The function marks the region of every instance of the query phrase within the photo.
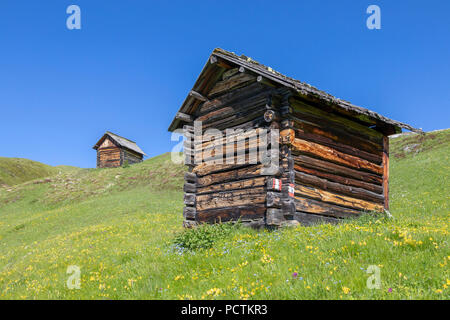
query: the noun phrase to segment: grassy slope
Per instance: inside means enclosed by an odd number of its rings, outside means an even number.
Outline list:
[[[53,175],[57,174],[60,171],[65,171],[65,168],[52,167],[48,165],[34,161],[26,159],[16,158],[10,158],[0,157],[0,186],[5,185],[11,186],[19,184],[28,181]]]
[[[41,183],[30,182],[8,189],[0,187],[0,298],[144,299],[214,298],[295,299],[329,298],[334,299],[377,298],[383,299],[448,298],[450,252],[448,244],[449,220],[449,176],[450,130],[416,143],[418,136],[398,138],[392,142],[391,179],[391,210],[395,220],[368,219],[346,223],[338,226],[324,225],[258,233],[248,229],[237,230],[208,250],[181,253],[170,245],[175,234],[182,231],[182,167],[171,163],[167,154],[149,160],[129,168],[84,170],[61,174]],[[70,264],[81,267],[81,290],[68,290],[66,270]],[[370,290],[366,286],[368,275],[365,271],[370,264],[380,266],[382,288]],[[410,151],[403,151],[405,146],[417,145]]]

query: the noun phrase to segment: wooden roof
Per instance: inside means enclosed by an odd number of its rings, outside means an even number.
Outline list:
[[[115,134],[111,132],[107,131],[101,138],[93,147],[93,149],[97,150],[106,138],[109,138],[119,146],[130,150],[135,152],[139,154],[146,155],[143,151],[135,142]]]
[[[289,88],[305,99],[316,102],[331,107],[334,111],[356,119],[369,125],[390,125],[394,127],[396,132],[401,132],[401,128],[416,132],[422,132],[422,130],[413,127],[407,124],[387,118],[373,111],[354,105],[347,101],[335,97],[310,85],[286,76],[243,55],[239,56],[231,52],[216,47],[213,51],[192,89],[173,120],[168,130],[173,131],[181,127],[185,123],[190,121],[189,116],[192,115],[200,104],[205,101],[209,91],[219,79],[220,74],[220,70],[240,67],[244,67],[246,71],[262,77],[268,81]]]

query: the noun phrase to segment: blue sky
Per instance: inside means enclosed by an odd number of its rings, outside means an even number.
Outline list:
[[[29,158],[52,165],[64,164],[85,167],[95,167],[96,155],[92,147],[105,131],[109,130],[136,141],[150,157],[172,150],[175,143],[171,142],[167,127],[196,79],[211,51],[216,47],[244,54],[283,73],[313,85],[334,95],[392,118],[429,131],[449,127],[450,111],[450,1],[364,1],[360,0],[326,1],[107,1],[63,0],[43,1],[1,0],[0,5],[0,146],[0,156]],[[66,7],[76,3],[81,9],[81,30],[67,30],[66,25]],[[366,26],[366,7],[376,3],[381,9],[381,30],[369,30]]]

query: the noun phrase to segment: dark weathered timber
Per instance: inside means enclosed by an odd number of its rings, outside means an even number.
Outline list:
[[[195,220],[196,218],[196,209],[193,207],[184,207],[183,211],[183,215],[185,219],[191,220]]]
[[[312,198],[321,201],[321,202],[334,204],[340,206],[351,208],[357,210],[383,212],[383,205],[376,203],[363,200],[348,196],[346,196],[327,191],[314,187],[300,185],[296,183],[295,190],[295,194],[296,196]]]
[[[374,163],[377,164],[381,164],[382,160],[381,156],[367,152],[361,150],[348,145],[342,144],[324,136],[319,135],[312,133],[308,133],[298,128],[295,132],[295,137],[312,142],[324,145],[325,146],[333,148],[341,152],[356,156]]]
[[[208,99],[199,93],[193,90],[191,90],[189,94],[191,96],[195,98],[200,101],[204,102],[208,101]]]
[[[352,178],[367,182],[382,185],[382,177],[374,174],[349,168],[326,161],[318,159],[303,155],[294,155],[295,167],[298,170],[302,170],[296,165],[302,166],[308,168],[316,169],[320,171]]]
[[[185,181],[191,183],[196,184],[197,182],[197,175],[193,173],[189,172],[186,172],[184,177]]]
[[[247,221],[254,221],[259,220],[264,218],[266,210],[265,206],[262,204],[258,205],[250,204],[251,205],[240,206],[236,206],[224,208],[213,208],[213,209],[197,211],[196,217],[196,221],[200,222],[211,223],[224,222],[231,221],[235,221],[239,220],[244,222]]]
[[[245,73],[239,73],[225,80],[221,81],[220,81],[209,91],[208,96],[210,98],[230,90],[237,87],[244,85],[256,80],[255,76]]]
[[[198,195],[196,199],[196,208],[198,211],[215,208],[222,208],[236,206],[255,204],[261,204],[265,203],[266,198],[266,194],[263,187],[257,187],[255,188],[222,192],[203,195]]]
[[[347,195],[360,199],[362,199],[382,204],[384,203],[384,196],[381,194],[379,194],[363,189],[340,184],[308,174],[300,172],[296,172],[296,181],[300,184],[307,185],[320,188],[320,189],[338,193],[338,194]]]
[[[374,142],[380,144],[383,138],[383,134],[373,129],[358,123],[353,120],[348,119],[339,115],[324,111],[320,109],[301,102],[295,99],[290,99],[291,105],[294,109],[293,114],[301,119],[305,115],[312,116],[321,119],[322,123],[325,121],[332,127],[342,128],[352,134],[355,134],[366,139]]]
[[[293,148],[293,152],[297,152],[310,155],[335,163],[349,167],[381,175],[383,174],[383,168],[379,165],[370,162],[361,158],[343,153],[332,148],[328,147],[315,143],[300,139],[295,138],[292,144]]]
[[[344,220],[332,217],[330,217],[301,212],[296,212],[294,215],[294,219],[300,222],[301,225],[307,226],[311,226],[313,225],[326,223],[337,224],[343,221]]]
[[[199,188],[197,190],[197,195],[203,194],[219,192],[235,190],[240,190],[248,188],[261,187],[266,185],[266,177],[258,177],[254,178],[241,180],[217,184]]]
[[[296,130],[301,130],[325,137],[339,143],[350,146],[355,148],[381,157],[382,155],[382,148],[381,144],[370,141],[360,137],[356,134],[350,134],[339,127],[334,127],[319,118],[313,118],[305,116],[301,119],[298,118],[291,114],[290,117],[294,120],[293,125]]]
[[[196,184],[185,182],[184,186],[183,188],[184,192],[189,193],[196,193],[197,191],[197,189]]]
[[[329,216],[340,218],[358,217],[361,213],[361,211],[356,210],[331,204],[325,203],[315,200],[304,197],[296,196],[295,199],[295,205],[297,212],[305,212],[313,214]]]
[[[384,137],[383,142],[383,184],[384,204],[384,208],[389,211],[389,139],[388,137]]]
[[[192,116],[189,115],[184,113],[178,112],[176,116],[176,118],[185,122],[188,122],[189,123],[193,121],[193,120]]]
[[[199,188],[208,186],[214,184],[228,182],[236,180],[240,180],[248,178],[252,178],[256,177],[261,176],[261,171],[263,168],[263,164],[248,166],[243,168],[239,168],[229,171],[222,172],[216,173],[212,173],[198,178],[198,184]]]
[[[267,191],[266,204],[268,208],[282,208],[282,203],[283,205],[282,198],[282,194],[279,192],[275,192],[269,191],[268,193]]]
[[[313,169],[297,164],[294,169],[298,172],[302,172],[314,176],[322,178],[342,184],[356,187],[364,189],[379,194],[383,195],[383,187],[380,185],[371,183],[342,176]]]
[[[196,195],[193,193],[185,193],[184,196],[184,204],[188,206],[195,206],[196,204]]]

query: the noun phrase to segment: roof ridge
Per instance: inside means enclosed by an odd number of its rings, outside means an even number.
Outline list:
[[[105,135],[106,134],[110,134],[114,135],[118,137],[126,140],[133,143],[137,143],[134,141],[129,139],[114,133],[110,131],[106,131]]]

